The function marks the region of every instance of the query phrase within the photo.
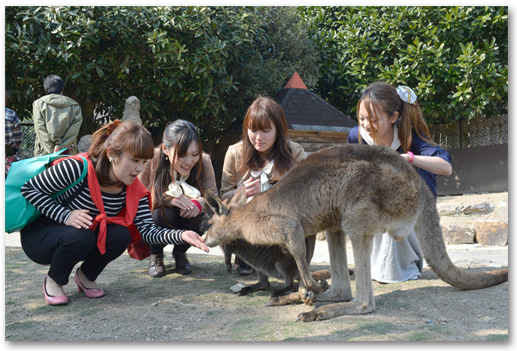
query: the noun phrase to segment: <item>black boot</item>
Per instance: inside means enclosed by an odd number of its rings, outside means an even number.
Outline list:
[[[235,256],[235,260],[234,262],[236,267],[236,271],[238,274],[243,276],[251,274],[255,272],[255,270],[249,265],[244,261],[237,256]]]
[[[192,269],[185,252],[173,252],[173,257],[175,261],[175,269],[178,274],[186,275],[191,273]]]

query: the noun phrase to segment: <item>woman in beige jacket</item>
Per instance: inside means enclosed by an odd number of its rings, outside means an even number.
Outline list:
[[[298,144],[287,139],[287,124],[282,107],[275,101],[268,97],[258,97],[248,108],[243,124],[243,137],[241,141],[229,147],[225,157],[222,174],[220,194],[222,199],[231,199],[238,188],[242,186],[246,187],[246,194],[249,202],[256,194],[267,190],[286,175],[288,171],[307,156],[302,147]],[[253,273],[253,269],[236,256],[235,263],[237,272],[242,275]]]
[[[161,227],[193,230],[199,234],[205,206],[204,191],[209,189],[217,195],[217,189],[213,167],[209,155],[203,152],[200,138],[195,126],[185,120],[177,120],[168,124],[164,132],[161,146],[155,149],[153,159],[147,163],[139,178],[151,193],[152,197],[152,212],[154,222]],[[150,245],[151,248],[148,273],[152,278],[166,275],[163,258],[163,245]],[[192,270],[185,252],[191,247],[187,244],[174,245],[172,254],[175,261],[175,271],[180,274],[189,274]]]

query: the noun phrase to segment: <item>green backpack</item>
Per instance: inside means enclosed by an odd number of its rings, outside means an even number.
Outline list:
[[[81,176],[72,184],[57,193],[50,195],[53,199],[74,186],[86,176],[88,169],[88,162],[83,156],[60,156],[66,149],[54,153],[22,160],[12,163],[5,181],[5,232],[10,233],[18,231],[38,218],[41,214],[21,193],[21,188],[26,182],[45,170],[55,163],[59,158],[68,157],[79,158],[83,160],[84,166]]]

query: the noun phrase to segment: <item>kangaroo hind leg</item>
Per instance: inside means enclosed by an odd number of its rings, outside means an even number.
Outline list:
[[[296,321],[308,322],[318,320],[324,320],[343,315],[355,315],[371,313],[375,310],[375,303],[371,278],[370,253],[371,255],[373,237],[366,234],[358,236],[351,236],[354,253],[354,258],[356,269],[356,295],[353,301],[326,305],[316,308],[308,312],[299,314]]]

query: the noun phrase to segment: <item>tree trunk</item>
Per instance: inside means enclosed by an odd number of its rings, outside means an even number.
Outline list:
[[[78,137],[78,141],[84,135],[92,134],[97,130],[97,125],[94,120],[94,113],[95,105],[92,103],[80,103],[83,120]]]

